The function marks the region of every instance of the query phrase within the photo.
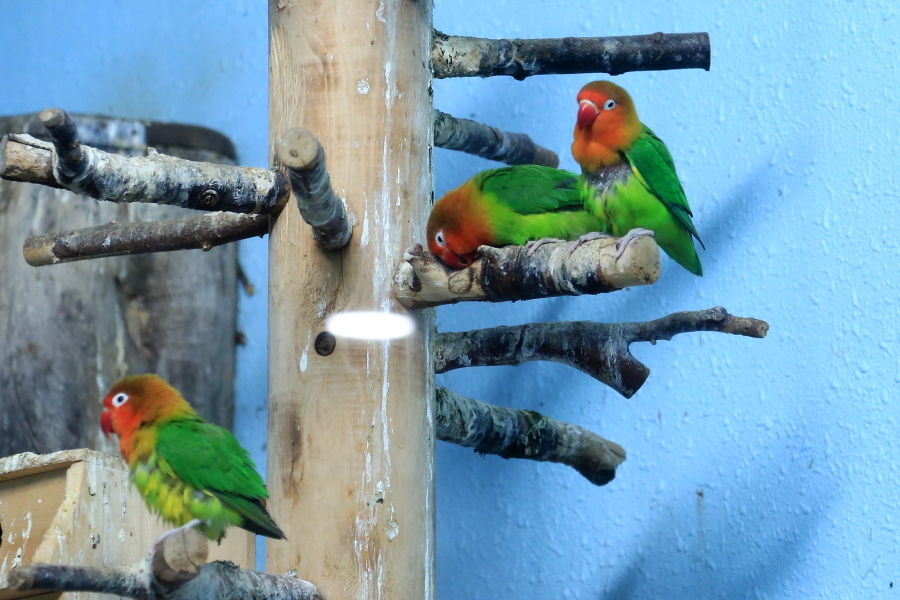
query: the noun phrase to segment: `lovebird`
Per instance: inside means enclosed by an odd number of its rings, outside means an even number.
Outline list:
[[[582,237],[576,244],[610,234],[624,238],[618,242],[619,257],[630,240],[641,235],[654,235],[659,246],[676,262],[695,275],[702,276],[702,268],[692,238],[703,244],[691,219],[692,213],[676,171],[672,156],[661,139],[639,120],[634,103],[625,89],[609,81],[597,81],[586,84],[577,96],[579,105],[571,153],[582,168],[586,208],[608,222],[608,229]]]
[[[119,448],[130,469],[130,479],[153,512],[159,514],[163,521],[178,527],[195,527],[210,540],[220,540],[231,525],[271,538],[286,539],[260,502],[269,496],[248,454],[229,431],[203,420],[176,389],[159,376],[150,374],[126,377],[114,384],[103,400],[104,409],[101,414],[101,428],[108,439],[113,432],[119,439]]]
[[[436,202],[429,217],[427,228],[428,245],[431,252],[452,268],[464,268],[473,262],[479,246],[526,245],[529,256],[543,243],[549,241],[574,240],[587,233],[608,229],[602,213],[594,213],[585,208],[578,174],[539,165],[517,165],[480,172]]]

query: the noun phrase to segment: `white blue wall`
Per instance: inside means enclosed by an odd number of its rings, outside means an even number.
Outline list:
[[[713,46],[712,70],[627,74],[616,79],[633,93],[643,120],[668,141],[708,250],[700,252],[706,276],[698,279],[665,258],[659,283],[603,297],[553,299],[509,305],[469,305],[439,310],[439,327],[448,330],[553,320],[643,321],[675,311],[724,306],[735,314],[766,319],[772,328],[765,341],[715,334],[685,334],[668,343],[634,345],[634,353],[654,370],[641,392],[628,401],[582,374],[552,363],[462,371],[438,379],[455,391],[494,403],[532,409],[585,426],[625,446],[629,454],[615,482],[596,489],[567,467],[481,457],[441,443],[438,453],[438,580],[440,598],[889,598],[900,584],[900,490],[898,486],[898,287],[892,276],[898,257],[898,125],[900,11],[893,2],[710,3],[701,1],[624,3],[438,1],[435,25],[444,32],[485,36],[542,37],[709,31]],[[220,130],[236,142],[244,165],[266,165],[266,3],[176,2],[107,2],[102,17],[86,4],[4,1],[0,5],[0,115],[59,105],[71,110],[200,124]],[[437,108],[530,135],[559,153],[566,168],[576,167],[568,154],[577,91],[590,77],[435,81]],[[250,341],[239,354],[237,431],[259,462],[264,461],[265,301],[262,293],[242,303],[241,326]],[[435,152],[437,193],[442,193],[492,163],[439,150]],[[255,241],[242,246],[244,266],[261,292],[265,281],[265,243]]]

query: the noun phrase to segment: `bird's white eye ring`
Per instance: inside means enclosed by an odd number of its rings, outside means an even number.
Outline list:
[[[119,393],[114,395],[111,402],[114,407],[119,407],[123,405],[127,402],[129,398],[127,394],[123,393]]]
[[[442,232],[440,231],[435,235],[435,240],[438,245],[442,247],[446,247],[446,243]]]
[[[612,110],[616,105],[616,103],[614,99],[609,99],[604,103],[603,108],[605,110]]]

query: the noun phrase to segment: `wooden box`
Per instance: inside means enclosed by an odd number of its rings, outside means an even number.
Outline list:
[[[128,565],[140,559],[160,535],[169,528],[150,512],[136,490],[129,485],[127,465],[120,457],[84,449],[41,455],[26,453],[0,459],[0,600],[9,600],[42,594],[34,591],[16,592],[5,587],[6,574],[17,566],[38,563],[99,566]],[[209,543],[210,560],[229,560],[244,568],[255,569],[255,535],[238,528],[230,528],[220,545]],[[101,600],[101,595],[81,593],[78,600]],[[48,600],[61,594],[44,594]]]

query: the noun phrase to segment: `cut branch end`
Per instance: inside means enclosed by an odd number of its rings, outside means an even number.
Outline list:
[[[344,203],[333,190],[326,166],[324,149],[312,133],[304,128],[293,128],[285,133],[277,145],[278,159],[287,167],[293,195],[302,217],[313,228],[313,237],[322,248],[328,250],[337,250],[349,243],[352,233],[352,225]]]

